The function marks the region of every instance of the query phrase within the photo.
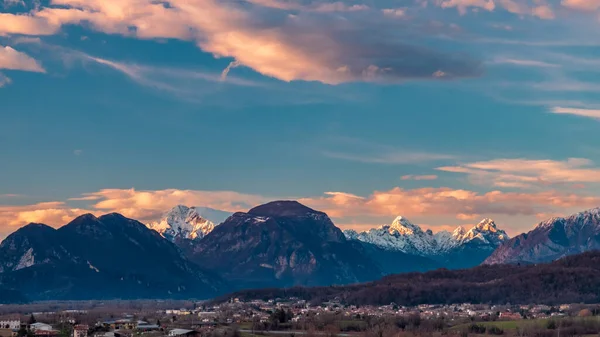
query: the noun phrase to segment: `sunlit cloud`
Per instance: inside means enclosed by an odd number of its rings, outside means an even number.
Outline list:
[[[405,175],[401,177],[401,180],[414,180],[418,181],[429,180],[434,180],[438,179],[438,176],[436,175]]]
[[[600,109],[591,109],[575,108],[555,107],[551,109],[551,112],[555,114],[568,114],[595,119],[599,119],[600,121]]]
[[[398,187],[387,191],[377,191],[367,197],[360,197],[335,193],[329,193],[319,198],[304,198],[299,200],[334,217],[345,218],[353,216],[393,217],[399,215],[410,216],[444,216],[461,220],[472,219],[497,214],[512,216],[530,216],[540,213],[575,207],[585,208],[600,205],[600,197],[573,194],[554,191],[549,191],[533,193],[521,193],[494,191],[483,193],[466,190],[457,190],[449,188],[433,188],[403,189]]]
[[[117,212],[129,217],[141,220],[156,220],[166,211],[178,205],[203,206],[231,212],[245,211],[254,206],[270,200],[266,197],[229,191],[210,191],[178,190],[174,189],[153,191],[149,191],[130,189],[107,189],[96,192],[84,194],[83,200],[93,201],[92,208],[103,212]],[[81,201],[82,198],[75,198]]]
[[[288,14],[289,6],[295,7],[294,2],[255,0],[259,5],[243,6],[239,3],[210,0],[171,0],[168,7],[150,0],[94,1],[68,0],[54,0],[51,4],[62,7],[47,7],[24,14],[7,14],[0,21],[11,23],[7,25],[0,24],[0,32],[6,34],[45,35],[55,34],[63,25],[82,24],[97,31],[144,39],[164,38],[194,41],[200,49],[217,57],[227,57],[264,75],[284,81],[304,80],[335,84],[358,81],[375,82],[396,82],[414,79],[438,79],[434,74],[445,73],[444,79],[478,76],[481,72],[481,63],[466,56],[437,50],[407,41],[418,41],[428,36],[420,35],[421,39],[411,39],[373,38],[372,31],[380,31],[382,35],[403,30],[414,35],[416,31],[406,26],[391,25],[381,21],[386,16],[380,11],[366,11],[369,7],[359,4],[347,5],[342,2],[320,2],[312,6],[301,6],[301,11],[293,15]],[[360,20],[348,20],[332,13],[346,12],[353,13],[365,11],[369,12]],[[280,12],[265,14],[254,7],[267,6]]]
[[[296,200],[318,210],[326,212],[341,227],[347,228],[347,224],[353,228],[365,227],[369,224],[385,224],[398,215],[423,219],[438,219],[433,229],[439,230],[443,224],[452,227],[455,223],[465,221],[472,222],[484,217],[523,218],[537,219],[544,214],[563,214],[572,209],[582,209],[600,206],[600,196],[562,192],[554,190],[530,193],[503,192],[496,190],[483,193],[462,189],[454,189],[446,187],[406,189],[397,187],[384,191],[375,191],[368,195],[363,196],[345,192],[327,192],[320,196],[292,198],[288,197],[272,197],[228,191],[179,190],[175,189],[161,190],[107,189],[81,195],[65,201],[56,201],[20,206],[4,205],[0,206],[0,235],[9,233],[30,222],[44,223],[55,227],[66,224],[78,215],[89,213],[97,215],[116,212],[143,222],[157,221],[165,212],[177,205],[204,206],[231,212],[246,211],[253,207],[273,200],[288,199]],[[71,203],[86,204],[75,208]]]
[[[42,73],[46,71],[44,69],[40,63],[28,55],[24,53],[20,52],[9,46],[0,46],[0,69],[13,70],[27,71],[32,72],[38,72]]]
[[[451,166],[439,167],[438,170],[448,172],[466,174],[472,182],[480,184],[489,184],[497,187],[512,188],[528,188],[544,186],[584,183],[600,183],[600,168],[595,166],[593,162],[587,159],[581,158],[570,158],[564,161],[519,159],[501,159],[463,164],[456,166]]]
[[[47,202],[30,205],[15,206],[7,205],[0,205],[0,234],[0,238],[19,228],[29,223],[41,223],[56,227],[62,226],[78,216],[87,213],[93,213],[94,211],[70,207],[64,202]]]

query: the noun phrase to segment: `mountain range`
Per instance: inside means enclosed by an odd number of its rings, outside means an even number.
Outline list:
[[[18,290],[31,299],[41,300],[52,299],[161,298],[187,298],[193,295],[200,297],[209,297],[229,290],[227,284],[218,276],[187,260],[175,245],[141,223],[118,214],[108,214],[98,218],[86,213],[58,230],[42,224],[30,224],[14,232],[0,244],[0,286],[7,289]]]
[[[406,218],[399,216],[391,224],[361,232],[350,230],[343,231],[347,239],[374,245],[386,251],[402,252],[409,255],[425,257],[441,266],[451,269],[467,268],[475,266],[482,262],[499,246],[509,239],[505,231],[499,229],[493,220],[486,218],[468,230],[461,227],[456,228],[453,232],[443,231],[434,234],[431,230],[424,231],[421,227],[412,223]]]
[[[521,234],[506,242],[485,260],[484,264],[512,264],[523,263],[527,264],[547,262],[587,251],[600,249],[600,208],[595,208],[565,217],[557,217],[541,222],[530,232]]]
[[[460,227],[452,232],[424,230],[403,217],[397,217],[392,223],[362,232],[339,230],[325,213],[314,210],[294,201],[275,201],[251,209],[247,212],[230,213],[206,208],[179,206],[168,212],[160,221],[144,224],[115,213],[97,217],[87,213],[58,229],[41,224],[30,224],[14,232],[0,244],[0,292],[16,300],[138,298],[208,298],[236,290],[250,288],[339,285],[367,282],[379,279],[386,275],[411,272],[424,272],[441,268],[450,269],[472,268],[485,260],[486,264],[528,264],[550,261],[581,252],[597,249],[600,245],[600,209],[594,209],[563,218],[554,218],[541,223],[532,231],[512,239],[489,218],[468,229]]]

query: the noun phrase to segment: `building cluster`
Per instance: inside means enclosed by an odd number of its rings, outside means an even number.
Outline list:
[[[206,336],[205,332],[209,332],[227,326],[234,325],[248,329],[277,329],[277,324],[286,323],[288,329],[307,330],[321,321],[330,319],[334,316],[341,321],[359,323],[370,317],[405,317],[409,320],[417,315],[419,319],[442,319],[449,321],[513,320],[546,318],[556,316],[569,315],[581,308],[568,305],[555,306],[537,305],[506,305],[502,306],[469,304],[404,306],[393,303],[377,306],[366,306],[346,305],[338,299],[317,304],[296,298],[244,301],[234,298],[225,303],[212,305],[197,302],[193,309],[173,309],[145,312],[141,321],[137,316],[108,311],[95,316],[82,310],[54,313],[33,313],[43,317],[54,317],[55,325],[42,322],[32,323],[33,315],[27,324],[18,319],[0,320],[0,337],[130,337],[143,334],[149,337],[193,337]],[[111,319],[97,319],[104,315],[109,315]],[[113,317],[120,314],[119,318]]]
[[[55,329],[52,325],[41,322],[29,323],[25,323],[18,320],[0,320],[0,337],[16,337],[21,335],[31,337],[57,337],[64,333],[58,329]],[[73,325],[72,332],[68,334],[72,337],[88,337],[88,333],[89,327],[86,325]]]
[[[268,322],[271,318],[272,313],[278,310],[284,310],[292,315],[291,322],[301,322],[305,320],[311,320],[321,315],[330,314],[342,315],[350,319],[358,319],[366,317],[403,316],[419,315],[423,319],[433,319],[442,318],[450,320],[470,318],[480,320],[514,320],[534,318],[546,318],[565,315],[570,309],[570,305],[564,305],[552,307],[544,305],[484,305],[468,304],[402,306],[392,303],[380,306],[366,306],[344,305],[339,300],[334,300],[315,305],[311,305],[305,301],[293,298],[289,299],[274,299],[266,301],[256,300],[246,302],[233,298],[229,302],[209,309],[215,313],[211,318],[204,313],[198,313],[206,321],[224,317],[216,312],[229,313],[227,321],[239,323],[250,321],[257,322]]]

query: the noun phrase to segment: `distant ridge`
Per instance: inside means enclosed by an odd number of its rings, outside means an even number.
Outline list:
[[[506,232],[498,228],[493,220],[486,218],[468,230],[459,227],[451,233],[446,231],[442,231],[434,234],[430,231],[425,231],[402,216],[398,216],[391,224],[382,226],[361,232],[350,230],[343,231],[348,239],[374,245],[383,250],[402,252],[410,255],[424,257],[437,262],[438,265],[453,269],[468,268],[478,265],[484,261],[495,249],[509,238]]]
[[[490,257],[485,260],[484,264],[525,263],[536,263],[552,261],[563,257],[588,251],[600,249],[600,208],[593,208],[564,218],[557,217],[541,222],[531,231],[517,236],[501,245]]]
[[[412,273],[389,276],[378,281],[360,284],[335,287],[299,287],[283,289],[260,289],[237,292],[217,299],[216,303],[234,297],[243,300],[281,298],[294,297],[317,303],[338,298],[342,303],[352,305],[387,305],[391,303],[403,305],[472,303],[501,304],[516,304],[533,303],[553,305],[568,303],[600,303],[600,252],[593,251],[561,259],[552,263],[526,266],[506,265],[481,266],[470,269],[451,271],[444,269],[422,273]]]

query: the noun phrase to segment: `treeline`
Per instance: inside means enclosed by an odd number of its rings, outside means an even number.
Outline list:
[[[503,265],[481,266],[470,269],[453,271],[442,269],[425,273],[413,273],[388,276],[378,281],[355,285],[326,287],[247,290],[227,296],[227,298],[236,297],[244,300],[286,298],[295,297],[316,303],[337,299],[346,304],[361,305],[386,305],[392,303],[403,305],[468,303],[496,304],[517,303],[557,304],[566,303],[600,303],[600,252],[595,251],[569,257],[547,264],[521,266],[513,265]]]

